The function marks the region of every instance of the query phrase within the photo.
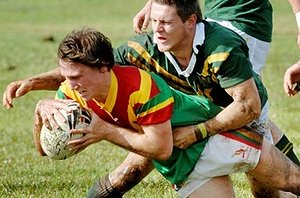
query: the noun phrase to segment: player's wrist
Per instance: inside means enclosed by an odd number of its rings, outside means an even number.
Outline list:
[[[196,125],[194,129],[194,132],[196,136],[196,139],[199,140],[206,138],[208,136],[208,132],[205,126],[205,123],[201,123],[197,125]]]

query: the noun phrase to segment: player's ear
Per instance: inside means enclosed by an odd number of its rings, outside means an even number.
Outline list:
[[[101,66],[97,69],[102,73],[104,73],[110,70],[109,69],[107,66]]]
[[[189,27],[192,28],[196,26],[197,20],[197,15],[196,14],[192,14],[187,20],[186,22]]]

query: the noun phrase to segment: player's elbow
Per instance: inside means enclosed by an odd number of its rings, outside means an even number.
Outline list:
[[[161,144],[156,144],[155,150],[154,148],[153,151],[153,159],[158,160],[165,160],[169,159],[172,154],[173,150],[173,142],[171,141],[162,141]]]
[[[173,150],[173,143],[171,138],[170,141],[163,138],[162,138],[158,141],[153,141],[152,139],[151,143],[147,144],[147,147],[143,148],[147,150],[142,151],[147,155],[144,155],[154,160],[162,161],[165,160],[169,159],[172,154]],[[165,140],[167,141],[162,141]]]
[[[168,148],[170,147],[166,147],[159,149],[158,153],[157,153],[155,158],[157,159],[155,160],[163,160],[161,161],[169,159],[172,153],[172,148],[174,147]]]
[[[260,117],[261,113],[261,109],[259,108],[257,108],[253,110],[253,113],[254,119],[258,119]]]
[[[249,103],[248,104],[245,108],[248,115],[251,120],[254,120],[259,118],[261,113],[261,105],[260,101],[253,101]]]
[[[153,155],[153,159],[158,160],[165,160],[169,159],[172,154],[173,150],[173,141],[172,130],[170,120],[169,120],[165,122],[157,125],[153,128],[153,127],[149,129],[152,129],[148,136],[150,141],[147,148],[151,150]]]

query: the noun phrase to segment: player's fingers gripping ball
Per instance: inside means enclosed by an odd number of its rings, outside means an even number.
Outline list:
[[[69,130],[76,129],[85,128],[89,125],[91,121],[91,116],[87,109],[82,108],[79,104],[74,102],[68,104],[68,109],[71,109],[71,111],[67,111],[66,109],[59,110],[66,120],[64,121],[59,120],[55,114],[54,118],[59,126],[58,128],[49,129],[43,125],[40,136],[40,140],[41,146],[46,155],[52,159],[59,160],[67,159],[75,154],[77,150],[70,150],[68,144],[69,141],[72,140],[77,139],[82,137],[82,134],[71,134]]]

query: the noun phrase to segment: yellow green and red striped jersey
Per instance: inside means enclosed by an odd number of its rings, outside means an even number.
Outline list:
[[[134,129],[141,132],[141,125],[146,125],[162,123],[170,119],[172,115],[174,99],[168,85],[160,78],[157,75],[149,73],[135,67],[127,66],[114,66],[111,70],[111,82],[109,92],[105,104],[102,103],[93,99],[89,101],[84,101],[80,96],[78,92],[71,89],[66,82],[63,82],[57,93],[57,98],[64,99],[73,99],[80,103],[83,107],[87,107],[91,109],[104,120],[122,127]]]

